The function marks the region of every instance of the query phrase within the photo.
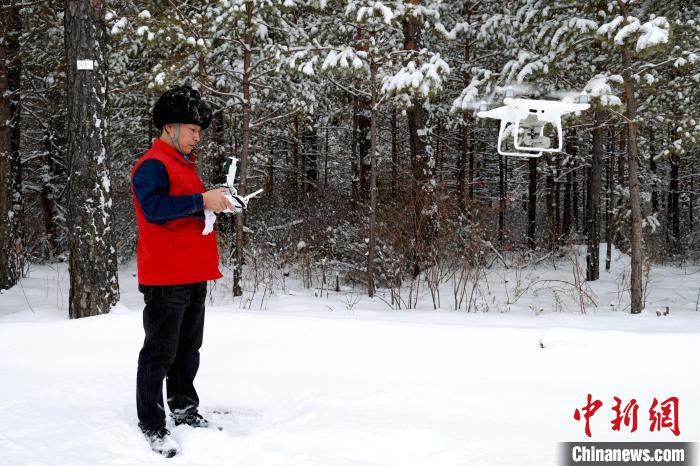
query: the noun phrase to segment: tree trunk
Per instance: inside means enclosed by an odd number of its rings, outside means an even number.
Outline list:
[[[571,233],[572,218],[571,214],[572,184],[573,174],[568,167],[564,167],[567,170],[566,179],[564,190],[564,207],[562,219],[562,234],[564,238],[568,238]]]
[[[554,161],[555,178],[554,191],[554,218],[555,222],[553,225],[555,235],[555,239],[557,246],[560,245],[563,237],[560,230],[561,223],[561,183],[557,181],[561,173],[560,166],[560,158],[555,156]]]
[[[211,137],[207,131],[201,132],[201,139],[197,155],[198,161],[195,166],[198,175],[200,179],[204,179],[205,166],[205,161],[210,159],[209,154],[209,141],[211,141]],[[198,81],[199,85],[198,87],[201,97],[205,97],[205,90],[204,86],[206,82],[206,73],[205,58],[201,54],[198,58]],[[203,22],[205,16],[201,15]]]
[[[377,72],[377,66],[374,62],[370,62],[370,69],[371,73],[370,80],[371,91],[370,112],[370,198],[369,221],[369,234],[368,257],[367,269],[368,283],[368,296],[373,297],[375,293],[374,270],[374,262],[376,238],[375,226],[376,218],[377,195],[376,174],[376,152],[377,148],[376,141],[377,124],[376,117],[376,108],[378,100],[375,81]]]
[[[605,267],[606,271],[610,272],[613,236],[613,222],[612,208],[615,204],[614,195],[614,171],[613,166],[615,142],[615,137],[616,131],[614,127],[610,127],[608,147],[608,159],[606,165],[606,181],[607,185],[606,208],[605,218],[606,224],[606,262]]]
[[[274,152],[268,155],[268,162],[265,191],[267,196],[271,198],[273,197],[275,185],[274,180]]]
[[[465,111],[462,115],[462,126],[461,149],[459,161],[458,174],[458,190],[461,202],[464,203],[465,193],[465,175],[467,162],[469,164],[468,179],[468,199],[471,201],[473,197],[474,155],[470,145],[471,116],[469,111]],[[466,66],[470,63],[472,53],[471,42],[472,38],[468,37],[464,42],[463,56],[464,64],[464,71],[462,77],[462,83],[465,88],[471,84],[471,74]],[[472,22],[471,19],[473,11],[471,3],[471,0],[464,1],[464,15],[469,26]]]
[[[564,207],[562,219],[562,233],[564,237],[568,237],[571,233],[572,219],[571,205],[572,199],[572,192],[573,172],[567,163],[563,168],[566,172],[566,180],[564,192]],[[568,160],[573,159],[574,143],[573,137],[568,137],[566,140],[566,152],[568,155]]]
[[[691,167],[691,172],[689,182],[689,208],[688,213],[689,229],[690,233],[694,231],[694,176],[695,176],[693,167]]]
[[[323,184],[324,192],[327,188],[328,176],[328,166],[329,144],[329,130],[328,125],[325,130],[324,157],[324,179]]]
[[[555,202],[555,172],[553,158],[549,155],[547,155],[546,166],[547,170],[546,183],[546,210],[548,225],[548,248],[551,252],[555,249],[557,242],[557,231],[558,219],[556,215]]]
[[[435,149],[435,155],[437,178],[438,183],[442,185],[443,179],[443,166],[444,146],[442,138],[443,134],[442,120],[438,117],[436,126]]]
[[[212,161],[209,171],[209,182],[213,185],[220,185],[225,183],[226,179],[226,174],[223,169],[226,163],[228,149],[226,145],[225,130],[225,114],[221,112],[214,116],[210,127],[213,134],[209,137],[214,142],[216,146],[209,157]],[[203,165],[204,159],[203,154],[199,154],[199,163],[196,165]]]
[[[547,219],[549,222],[548,228],[549,232],[549,250],[554,251],[558,245],[559,233],[559,194],[555,180],[558,174],[556,160],[551,156],[547,156]]]
[[[306,126],[304,132],[303,143],[304,177],[304,192],[308,193],[315,192],[318,186],[318,166],[317,168],[319,150],[318,135],[318,128],[314,126]]]
[[[576,158],[573,158],[572,163],[572,224],[573,230],[577,233],[579,232],[580,224],[579,193],[578,170],[578,164]],[[576,138],[576,145],[578,145],[578,138]]]
[[[462,117],[462,124],[458,126],[460,133],[460,151],[457,168],[457,190],[461,205],[463,205],[465,200],[465,196],[467,189],[466,183],[467,169],[467,162],[470,156],[469,146],[470,142],[469,133],[470,129],[468,112],[463,112]]]
[[[613,220],[615,227],[613,238],[614,244],[623,251],[627,252],[629,248],[627,240],[624,236],[622,215],[620,215],[626,208],[624,196],[614,196],[613,208],[617,208],[618,214]],[[616,158],[617,162],[617,182],[613,189],[622,188],[626,180],[625,173],[625,155],[627,152],[627,124],[624,124],[619,134],[619,147]]]
[[[68,184],[67,188],[70,283],[69,310],[70,319],[107,313],[119,298],[117,271],[117,261],[112,220],[112,203],[109,178],[110,164],[106,151],[107,105],[107,64],[105,55],[106,33],[103,18],[105,3],[99,0],[66,0],[64,21],[67,81],[67,104]],[[92,60],[93,70],[77,70],[76,60]]]
[[[295,128],[296,132],[299,136],[300,146],[300,168],[299,173],[301,190],[302,194],[307,192],[307,180],[306,176],[307,172],[307,139],[306,141],[307,133],[305,128],[303,128],[300,133],[298,124],[295,118]]]
[[[625,159],[622,155],[627,153],[627,149],[628,129],[626,123],[620,133],[620,138],[619,151],[621,155],[617,159],[618,161],[617,167],[618,175],[617,173],[618,184],[621,186],[625,183]]]
[[[298,198],[300,184],[303,190],[303,169],[304,163],[302,150],[300,148],[300,144],[299,115],[295,113],[293,124],[292,146],[293,156],[293,171],[292,175],[293,181],[293,187],[295,198]]]
[[[351,152],[351,204],[355,210],[360,206],[360,196],[359,181],[360,177],[359,170],[359,156],[358,151],[359,139],[358,135],[359,131],[359,103],[357,97],[352,98],[353,106]]]
[[[253,2],[248,0],[245,4],[246,12],[243,53],[243,70],[242,89],[243,93],[241,154],[238,193],[244,196],[247,192],[247,166],[249,157],[250,137],[250,81],[253,39]],[[244,251],[246,239],[244,229],[246,217],[245,210],[236,216],[236,244],[233,268],[234,275],[233,296],[242,296],[242,270],[244,263]]]
[[[6,14],[1,23],[2,33],[0,44],[0,290],[10,288],[17,283],[22,273],[24,252],[23,215],[23,199],[21,187],[21,162],[19,148],[20,126],[20,88],[21,58],[19,42],[21,31],[21,18],[17,7],[11,6],[6,9]]]
[[[670,227],[670,249],[673,255],[677,255],[681,253],[680,242],[680,198],[679,169],[680,161],[678,155],[674,155],[669,159],[670,165],[670,172],[668,200],[667,206],[668,216],[668,223]]]
[[[397,114],[396,109],[392,108],[391,129],[391,154],[392,160],[391,183],[391,187],[392,197],[395,199],[398,195],[398,179],[399,159],[398,155]]]
[[[363,204],[366,204],[370,196],[371,144],[371,99],[361,95],[358,99],[358,141],[359,157],[360,179],[360,199]]]
[[[537,163],[540,158],[528,158],[529,168],[529,178],[528,201],[527,209],[528,213],[528,226],[527,239],[528,247],[533,251],[536,247],[536,227],[537,181]]]
[[[600,260],[599,256],[600,244],[600,193],[601,187],[602,165],[601,167],[604,145],[604,125],[605,120],[603,112],[595,112],[594,118],[593,141],[593,151],[591,161],[589,192],[588,191],[587,230],[586,281],[594,281],[599,279],[599,264]]]
[[[651,127],[649,138],[650,138],[649,143],[650,148],[649,159],[649,167],[652,174],[652,178],[651,187],[652,191],[651,194],[652,210],[654,213],[658,212],[659,203],[658,202],[658,196],[656,180],[657,169],[657,165],[655,159],[656,152],[655,139],[655,130]]]
[[[8,11],[10,31],[7,35],[8,53],[10,60],[8,68],[8,82],[11,93],[10,98],[11,120],[12,124],[11,135],[11,156],[13,160],[12,169],[13,210],[15,214],[12,219],[13,223],[15,246],[19,256],[20,273],[23,268],[25,259],[24,204],[24,196],[22,188],[22,166],[20,148],[21,126],[21,90],[22,56],[20,48],[20,38],[22,31],[22,20],[18,7],[14,6]]]
[[[642,220],[638,172],[637,121],[637,112],[634,88],[634,79],[631,72],[632,62],[630,51],[627,46],[622,45],[624,90],[626,106],[627,130],[628,180],[631,214],[630,254],[631,258],[630,286],[631,300],[631,313],[635,314],[640,313],[644,307],[642,287]],[[629,5],[619,0],[618,1],[622,14],[627,19]]]
[[[506,202],[505,173],[505,164],[506,158],[499,155],[499,210],[498,208],[499,218],[498,237],[500,246],[504,247],[504,232],[505,224]]]
[[[50,251],[49,257],[53,258],[57,255],[58,249],[58,245],[56,219],[55,190],[53,183],[56,170],[54,161],[56,144],[54,140],[55,133],[52,127],[52,121],[49,121],[46,128],[44,154],[42,158],[42,176],[44,180],[41,189],[41,201],[46,241]]]
[[[413,273],[416,277],[422,268],[425,254],[430,248],[437,229],[437,203],[435,197],[434,182],[434,170],[435,162],[432,147],[431,121],[432,113],[428,108],[425,101],[413,98],[407,111],[412,167],[414,181],[413,188],[413,200],[416,223],[414,234],[415,255],[413,267]],[[402,22],[404,37],[404,50],[417,51],[422,48],[422,34],[420,21],[415,16],[407,16]],[[411,5],[421,5],[421,0],[407,0]]]

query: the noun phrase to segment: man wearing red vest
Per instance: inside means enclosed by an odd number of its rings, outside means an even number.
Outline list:
[[[207,281],[220,278],[216,234],[202,235],[205,208],[217,212],[235,208],[224,196],[225,188],[206,191],[195,169],[194,147],[199,142],[200,132],[209,126],[212,113],[197,91],[185,85],[167,90],[160,98],[153,109],[153,123],[162,132],[150,149],[134,166],[131,177],[138,230],[137,263],[139,289],[144,295],[145,306],[143,316],[145,339],[139,355],[137,375],[137,409],[139,425],[153,450],[170,458],[179,452],[179,446],[167,430],[162,392],[163,379],[166,378],[167,400],[175,425],[185,424],[195,427],[205,427],[209,424],[198,412],[199,399],[193,383],[199,364],[199,349],[202,343]]]

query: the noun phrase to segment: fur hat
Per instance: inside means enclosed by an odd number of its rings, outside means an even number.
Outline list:
[[[208,106],[201,98],[199,92],[188,86],[177,86],[163,93],[156,103],[153,110],[153,122],[156,128],[162,130],[164,125],[171,123],[196,124],[200,126],[202,130],[206,129],[210,124],[212,116],[212,111]]]

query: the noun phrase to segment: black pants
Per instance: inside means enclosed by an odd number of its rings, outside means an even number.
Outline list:
[[[139,290],[144,294],[145,308],[143,314],[143,324],[145,332],[145,340],[139,355],[137,375],[137,412],[141,429],[157,429],[165,427],[165,412],[162,393],[163,379],[167,377],[166,384],[168,403],[171,413],[182,412],[197,408],[199,401],[193,382],[199,366],[200,357],[199,352],[202,342],[207,282],[178,285],[139,285]]]

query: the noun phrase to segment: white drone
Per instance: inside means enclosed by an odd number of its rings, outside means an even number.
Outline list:
[[[563,133],[561,117],[566,114],[586,110],[591,106],[587,103],[571,103],[560,101],[536,100],[508,97],[504,99],[505,106],[490,110],[481,111],[476,114],[481,118],[491,118],[500,120],[500,129],[498,139],[498,153],[505,156],[528,157],[539,157],[544,152],[561,152],[563,148]],[[558,134],[558,146],[552,148],[551,139],[543,133],[548,122],[556,127]],[[507,151],[503,149],[503,143],[512,132],[513,136],[513,146],[516,151]],[[582,94],[578,102],[587,99],[587,95]]]

